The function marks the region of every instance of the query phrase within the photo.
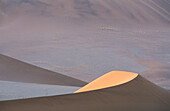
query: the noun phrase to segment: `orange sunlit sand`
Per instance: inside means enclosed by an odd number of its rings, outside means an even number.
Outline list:
[[[84,92],[94,90],[100,89],[104,88],[111,87],[123,84],[124,83],[128,82],[132,80],[138,76],[138,74],[136,73],[121,71],[112,71],[108,73],[107,73],[104,75],[93,81],[85,86],[74,92],[75,93]]]
[[[0,111],[170,111],[170,34],[170,0],[0,0]]]

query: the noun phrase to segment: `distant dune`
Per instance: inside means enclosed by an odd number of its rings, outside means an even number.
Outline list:
[[[67,70],[67,73],[81,79],[81,80],[34,66],[4,55],[0,54],[0,80],[7,81],[56,85],[69,86],[79,86],[83,87],[73,93],[69,94],[41,97],[37,96],[34,98],[0,101],[0,111],[170,111],[170,92],[154,84],[146,79],[154,79],[158,83],[165,83],[169,88],[169,65],[170,61],[169,57],[170,53],[169,47],[170,41],[169,37],[170,15],[170,0],[0,0],[0,53],[6,54],[17,57],[24,57],[29,56],[28,62],[33,58],[41,62],[42,61],[59,66],[70,67],[88,66],[86,68],[76,69],[75,71]],[[135,73],[119,71],[110,72],[88,84],[82,80],[89,80],[99,76],[101,72],[104,72],[111,69],[143,72],[143,77]],[[53,60],[59,60],[58,64]]]
[[[170,101],[170,93],[167,91],[157,86],[140,76],[137,76],[136,78],[129,82],[113,87],[106,88],[98,90],[80,93],[64,95],[57,96],[45,97],[21,100],[3,101],[0,102],[0,110],[5,111],[115,111],[165,111],[169,111],[170,109],[169,105]]]
[[[37,67],[27,63],[25,63],[21,61],[5,56],[4,55],[0,54],[0,80],[10,81],[21,82],[33,83],[48,84],[58,85],[71,86],[83,86],[87,83],[82,81],[71,77],[47,70]]]
[[[170,13],[170,6],[169,8],[170,1],[168,0],[68,0],[16,0],[11,2],[10,0],[0,0],[1,7],[0,10],[0,14],[2,15],[2,19],[6,20],[5,19],[5,17],[9,17],[12,13],[12,17],[21,16],[31,15],[51,17],[55,17],[63,19],[63,18],[70,19],[72,18],[78,20],[102,20],[102,22],[106,22],[109,20],[110,23],[124,23],[153,24],[160,24],[164,23],[165,24],[169,24],[170,18],[169,11]]]

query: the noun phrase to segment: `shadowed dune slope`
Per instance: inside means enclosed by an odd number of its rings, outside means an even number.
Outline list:
[[[153,84],[142,77],[141,76],[137,76],[136,78],[129,82],[122,85],[117,86],[103,89],[94,91],[80,93],[72,94],[57,96],[45,97],[21,100],[7,101],[1,101],[0,104],[0,110],[3,111],[169,111],[170,109],[169,104],[170,106],[170,93],[167,91]]]
[[[106,88],[119,85],[130,81],[137,77],[139,75],[136,73],[121,71],[112,71],[108,73],[107,73],[93,81],[85,86],[74,92],[75,93],[84,92],[94,90]]]
[[[19,82],[35,83],[48,84],[58,85],[73,86],[83,86],[87,83],[80,80],[64,75],[54,72],[44,69],[37,67],[27,63],[22,62],[18,60],[5,56],[0,54],[0,80],[12,81]]]

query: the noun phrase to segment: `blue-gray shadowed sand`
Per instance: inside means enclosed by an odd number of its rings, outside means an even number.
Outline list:
[[[55,85],[36,84],[30,83],[15,82],[5,81],[0,81],[0,101],[11,100],[19,99],[32,98],[37,97],[57,95],[68,94],[72,93],[80,88],[80,87],[63,86]]]
[[[17,82],[33,83],[44,84],[58,85],[67,86],[83,86],[88,83],[85,82],[74,78],[62,74],[51,71],[35,66],[18,60],[4,55],[0,54],[0,80],[10,81]]]

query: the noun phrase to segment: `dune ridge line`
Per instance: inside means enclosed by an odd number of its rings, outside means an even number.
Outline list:
[[[112,71],[108,73],[107,73],[93,81],[83,87],[73,93],[77,93],[89,91],[100,89],[111,87],[123,84],[128,82],[136,78],[139,75],[136,73],[129,72],[123,71]]]

